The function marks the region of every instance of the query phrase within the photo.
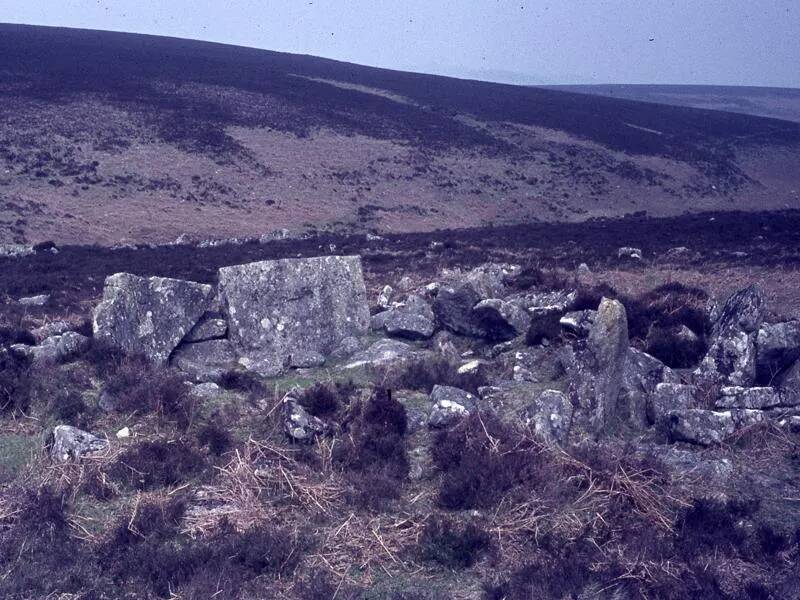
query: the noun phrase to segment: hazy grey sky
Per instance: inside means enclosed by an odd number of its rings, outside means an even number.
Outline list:
[[[800,0],[506,0],[239,0],[204,2],[177,0],[0,0],[0,21],[138,32],[208,40],[325,57],[376,66],[519,83],[660,83],[758,85],[800,87]]]

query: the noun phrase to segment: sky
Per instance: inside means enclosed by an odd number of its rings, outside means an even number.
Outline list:
[[[35,24],[146,33],[197,39],[324,57],[373,66],[522,84],[573,84],[620,83],[744,85],[800,87],[800,0],[459,0],[241,0],[194,2],[187,0],[0,0],[0,22]]]

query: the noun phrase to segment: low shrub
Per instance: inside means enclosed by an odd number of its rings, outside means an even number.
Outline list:
[[[691,507],[687,508],[679,519],[678,530],[678,545],[685,554],[692,556],[708,552],[729,554],[742,547],[746,539],[746,533],[740,524],[740,520],[751,515],[757,509],[753,504],[734,501],[723,502],[715,499],[702,498],[694,501]]]
[[[386,370],[379,378],[387,388],[414,390],[430,393],[435,385],[446,385],[459,388],[476,394],[479,387],[486,386],[489,382],[484,371],[480,370],[470,373],[458,373],[458,366],[453,364],[441,355],[419,357],[405,362],[396,367]]]
[[[189,446],[181,442],[150,441],[138,444],[126,450],[110,469],[110,474],[113,479],[135,489],[146,490],[179,484],[201,473],[205,465],[203,457]]]
[[[419,544],[422,557],[426,560],[434,561],[447,568],[454,569],[463,569],[471,566],[491,547],[491,537],[485,530],[474,523],[458,526],[452,520],[444,518],[434,518],[429,521],[423,530]]]
[[[27,360],[4,348],[0,348],[0,414],[18,411],[23,413],[28,411],[30,404],[30,387],[31,381],[29,374]]]
[[[303,407],[311,414],[318,417],[329,417],[348,405],[350,401],[357,389],[351,380],[350,382],[316,383],[305,390],[298,400]]]
[[[206,425],[199,430],[197,434],[197,438],[200,445],[208,447],[209,451],[216,456],[220,456],[229,450],[233,445],[233,439],[229,432],[224,427],[217,423],[213,422]]]
[[[592,286],[581,286],[576,290],[576,294],[571,308],[576,311],[585,310],[597,310],[603,298],[618,298],[619,294],[613,287],[605,283],[600,283]]]
[[[444,508],[453,510],[491,507],[497,504],[506,492],[521,484],[535,484],[541,477],[545,477],[544,464],[536,450],[493,414],[474,413],[453,428],[439,433],[435,438],[432,453],[434,463],[443,472],[437,501]]]

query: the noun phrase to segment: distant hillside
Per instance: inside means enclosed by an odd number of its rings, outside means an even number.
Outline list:
[[[545,89],[471,81],[377,69],[311,57],[193,41],[129,34],[0,24],[0,241],[122,242],[170,240],[185,232],[204,238],[255,235],[278,228],[413,231],[533,221],[571,221],[643,211],[656,215],[724,209],[761,210],[800,206],[800,123]]]
[[[549,89],[582,93],[623,99],[715,110],[800,122],[800,89],[784,88],[678,85],[591,85],[547,86]]]

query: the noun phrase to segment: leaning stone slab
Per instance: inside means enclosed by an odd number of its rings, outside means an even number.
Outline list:
[[[314,258],[271,260],[219,269],[219,294],[228,316],[229,337],[236,351],[249,362],[265,367],[270,362],[277,368],[286,364],[293,352],[317,352],[327,357],[345,337],[365,335],[369,326],[369,311],[360,258],[356,256],[327,256]]]
[[[172,352],[205,312],[210,304],[213,291],[211,286],[187,281],[158,277],[145,278],[125,273],[119,273],[106,278],[103,298],[94,311],[93,329],[95,340],[103,341],[129,355],[142,355],[154,364],[165,365]]]
[[[92,434],[74,427],[66,425],[59,425],[54,428],[53,435],[53,442],[50,451],[50,455],[53,460],[57,462],[66,462],[79,460],[85,455],[105,450],[108,446],[108,441]]]

